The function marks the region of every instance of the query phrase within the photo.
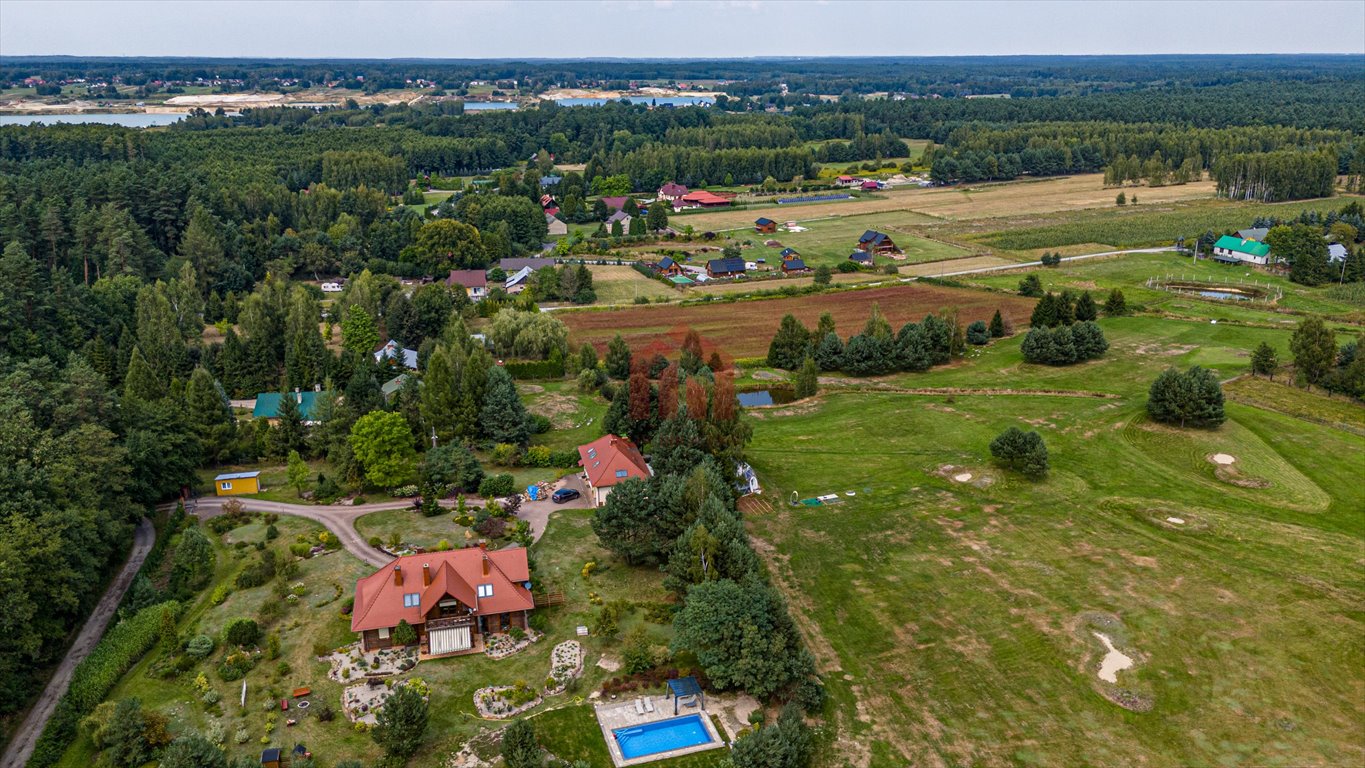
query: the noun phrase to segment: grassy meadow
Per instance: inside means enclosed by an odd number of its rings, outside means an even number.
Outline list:
[[[1144,416],[1145,387],[1165,364],[1214,366],[1222,377],[1245,371],[1247,345],[1265,338],[1284,344],[1283,332],[1142,319],[1104,322],[1114,348],[1103,360],[1071,368],[1045,369],[1020,362],[1015,341],[1004,341],[954,368],[893,380],[912,387],[1002,387],[1103,392],[1109,397],[1013,394],[933,396],[849,390],[759,413],[749,456],[777,509],[748,519],[777,583],[783,587],[829,685],[836,735],[819,764],[834,766],[1014,766],[1018,765],[1285,766],[1356,764],[1364,759],[1365,627],[1365,584],[1359,566],[1365,531],[1365,492],[1357,481],[1365,436],[1291,415],[1290,410],[1331,413],[1338,405],[1297,389],[1279,394],[1294,405],[1271,411],[1232,402],[1227,423],[1216,430],[1178,430],[1151,423]],[[1028,482],[993,466],[986,446],[1009,425],[1040,431],[1049,448],[1053,473],[1043,482]],[[1096,630],[1135,662],[1110,684],[1096,676],[1103,649]],[[830,493],[844,496],[837,506],[792,507],[784,501]],[[1208,460],[1216,452],[1236,456],[1232,470],[1221,470]]]

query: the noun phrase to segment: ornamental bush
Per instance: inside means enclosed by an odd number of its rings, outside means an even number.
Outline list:
[[[1049,469],[1049,463],[1047,449],[1040,435],[1036,431],[1025,432],[1016,427],[1010,427],[995,438],[990,445],[990,450],[993,456],[1002,466],[1017,471],[1026,476],[1037,479],[1045,476]]]

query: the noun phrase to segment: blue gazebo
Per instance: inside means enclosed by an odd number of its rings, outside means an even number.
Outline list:
[[[668,686],[674,702],[674,714],[678,715],[679,704],[690,707],[699,703],[701,708],[705,709],[704,695],[699,684],[694,676],[687,676],[668,680]],[[684,697],[688,701],[681,701]]]

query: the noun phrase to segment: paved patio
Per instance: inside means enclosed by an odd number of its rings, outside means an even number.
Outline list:
[[[595,704],[595,712],[614,765],[618,768],[641,765],[660,760],[720,748],[726,746],[725,738],[718,732],[707,711],[700,706],[691,708],[680,706],[677,715],[673,715],[673,699],[662,696],[649,696],[655,710],[641,715],[636,711],[635,702],[644,696],[634,697],[626,700]],[[692,715],[700,715],[700,720],[712,740],[707,743],[655,753],[631,759],[624,758],[613,731],[622,728],[637,726]]]

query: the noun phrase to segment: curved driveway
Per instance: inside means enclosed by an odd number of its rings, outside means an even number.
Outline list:
[[[155,530],[149,519],[143,518],[135,530],[134,540],[127,559],[115,579],[111,582],[33,706],[7,746],[0,764],[4,768],[20,768],[27,763],[45,726],[55,710],[56,705],[68,688],[75,669],[88,655],[103,635],[123,597],[153,546],[156,537]]]
[[[355,527],[356,520],[371,512],[411,508],[411,500],[397,500],[356,505],[321,505],[299,504],[255,499],[245,496],[232,497],[208,497],[197,499],[191,512],[202,520],[221,515],[223,504],[229,500],[240,501],[245,510],[295,516],[318,522],[327,528],[349,552],[368,564],[378,567],[392,561],[393,557],[371,546]],[[551,511],[562,508],[585,508],[589,506],[588,498],[579,475],[571,475],[556,483],[556,487],[570,487],[580,491],[580,498],[566,504],[556,505],[547,499],[538,501],[524,501],[516,515],[530,524],[533,542],[543,535]],[[445,499],[440,502],[443,507],[454,508],[454,500]]]

